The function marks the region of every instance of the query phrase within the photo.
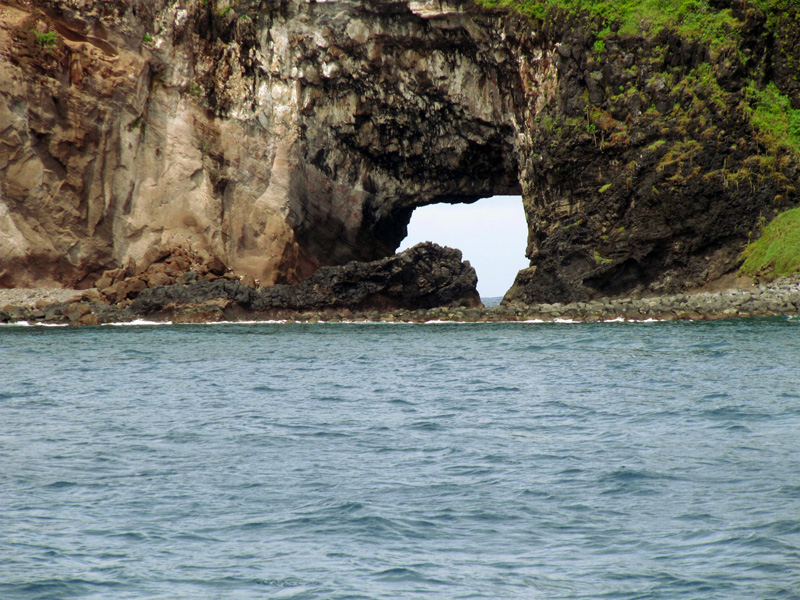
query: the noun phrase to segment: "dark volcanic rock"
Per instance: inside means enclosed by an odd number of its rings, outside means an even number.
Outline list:
[[[579,302],[626,294],[670,294],[716,281],[736,268],[739,252],[765,220],[800,203],[797,155],[759,127],[757,90],[771,84],[800,108],[798,9],[795,3],[748,0],[684,3],[688,12],[718,13],[730,35],[688,36],[677,25],[630,31],[591,13],[551,1],[543,20],[482,8],[476,0],[268,1],[42,0],[2,3],[0,42],[0,287],[53,286],[98,287],[109,302],[124,304],[149,288],[176,282],[189,270],[205,281],[235,273],[266,285],[299,283],[322,267],[390,257],[405,236],[413,210],[434,203],[467,203],[498,194],[521,194],[527,220],[529,264],[506,299],[508,303]],[[347,283],[347,267],[333,281],[313,279],[350,302],[426,303],[431,300],[424,284],[417,298],[396,297],[376,284],[374,291]],[[338,305],[307,285],[260,293],[262,305]],[[214,293],[228,298],[230,284],[215,283]],[[37,44],[37,32],[57,38],[53,45]],[[182,241],[183,251],[159,246]]]
[[[480,299],[476,289],[477,279],[474,269],[466,262],[462,262],[461,251],[425,242],[394,256],[370,262],[353,262],[337,267],[323,267],[298,285],[275,285],[258,290],[234,280],[220,279],[212,282],[197,281],[184,285],[163,286],[143,290],[130,307],[133,312],[148,314],[164,310],[176,305],[199,304],[216,299],[227,299],[244,309],[251,311],[348,309],[353,310],[383,310],[401,308],[431,308],[441,306],[481,306]]]

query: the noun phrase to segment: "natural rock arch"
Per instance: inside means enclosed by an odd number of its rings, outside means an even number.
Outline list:
[[[468,260],[476,272],[478,279],[477,288],[482,300],[502,298],[513,284],[519,270],[527,268],[530,264],[525,255],[528,232],[521,195],[509,196],[496,196],[469,203],[439,203],[416,208],[413,213],[408,228],[408,235],[403,240],[397,252],[427,241],[460,250],[464,260]]]
[[[708,49],[665,31],[658,40],[606,36],[602,58],[595,54],[593,32],[600,23],[566,13],[551,21],[533,22],[480,8],[472,0],[395,0],[322,2],[241,0],[223,11],[204,1],[83,1],[80,10],[65,0],[43,0],[41,14],[11,7],[4,23],[0,95],[2,142],[15,148],[1,168],[0,217],[6,242],[0,250],[0,284],[91,282],[105,268],[141,258],[152,246],[187,243],[266,283],[295,283],[322,266],[389,256],[398,246],[413,208],[431,203],[468,201],[497,194],[522,194],[528,222],[530,269],[520,273],[513,297],[525,302],[579,299],[640,288],[667,291],[710,280],[734,268],[738,250],[760,215],[796,201],[793,161],[747,162],[764,154],[744,113],[735,107],[747,73],[730,66],[732,56],[709,63]],[[72,34],[50,52],[31,42],[31,27],[68,29]],[[689,75],[706,62],[721,85],[712,101],[701,84],[688,89]],[[745,171],[758,181],[746,196],[730,183]],[[778,59],[761,55],[751,58],[754,71]],[[764,23],[752,22],[749,30],[756,39]]]

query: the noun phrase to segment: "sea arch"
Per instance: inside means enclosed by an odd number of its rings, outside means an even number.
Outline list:
[[[527,229],[521,196],[495,196],[467,204],[434,204],[418,208],[414,212],[408,227],[408,235],[397,250],[404,250],[420,242],[430,241],[461,250],[464,260],[468,260],[478,274],[478,291],[483,300],[503,297],[512,285],[518,271],[530,266],[525,254],[527,243]]]

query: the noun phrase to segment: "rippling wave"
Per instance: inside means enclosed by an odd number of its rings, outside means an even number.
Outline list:
[[[583,324],[444,324],[395,327],[365,324],[270,324],[46,329],[0,328],[0,598],[13,600],[90,599],[394,599],[398,598],[705,599],[800,598],[800,340],[795,319],[760,319],[713,323]]]

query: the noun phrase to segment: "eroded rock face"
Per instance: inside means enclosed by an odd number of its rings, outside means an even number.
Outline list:
[[[135,313],[144,315],[166,311],[181,305],[206,303],[213,300],[222,299],[248,311],[263,313],[287,310],[294,311],[341,309],[360,311],[429,308],[448,306],[476,307],[482,305],[476,289],[477,275],[468,262],[463,262],[460,251],[424,242],[397,255],[369,262],[353,261],[342,266],[324,266],[299,284],[267,286],[259,290],[232,280],[220,279],[213,282],[199,281],[193,283],[150,288],[141,292],[129,308]]]
[[[476,49],[489,35],[459,12],[432,13],[404,2],[240,2],[231,7],[198,1],[137,3],[49,0],[39,12],[32,4],[4,7],[1,97],[8,108],[0,116],[4,154],[0,212],[6,239],[0,258],[0,282],[7,285],[92,282],[104,269],[140,259],[150,246],[186,243],[212,254],[239,273],[250,274],[265,283],[296,283],[322,266],[391,255],[403,237],[412,207],[442,199],[474,199],[499,191],[518,191],[514,154],[515,108],[504,90],[517,85],[516,68],[504,49],[502,71],[486,65]],[[38,44],[33,30],[65,32],[52,47]]]
[[[593,33],[603,27],[571,14],[540,24],[488,12],[467,0],[280,1],[44,0],[0,4],[0,285],[91,285],[103,271],[141,260],[150,247],[186,244],[265,284],[299,283],[321,267],[390,256],[403,238],[413,207],[436,202],[464,202],[495,194],[522,193],[529,226],[530,269],[522,272],[508,298],[525,302],[581,299],[635,290],[670,291],[718,277],[734,267],[738,251],[760,216],[797,202],[795,164],[786,153],[764,151],[741,104],[744,83],[769,69],[783,74],[793,53],[783,46],[753,45],[746,70],[736,56],[711,57],[707,49],[666,32],[656,39],[606,37],[602,54],[595,50]],[[746,19],[752,41],[765,36],[764,16],[753,10]],[[706,89],[692,72],[703,61],[723,88]],[[40,35],[56,32],[52,46]]]

